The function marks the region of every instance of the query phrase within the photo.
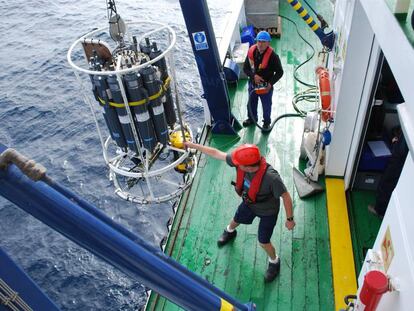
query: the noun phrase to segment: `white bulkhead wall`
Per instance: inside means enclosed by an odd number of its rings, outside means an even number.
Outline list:
[[[361,4],[366,13],[379,44],[389,64],[405,100],[405,104],[400,104],[397,109],[401,125],[410,150],[398,183],[393,193],[374,245],[372,250],[381,253],[385,234],[389,229],[394,254],[390,263],[387,274],[398,288],[398,291],[385,293],[378,306],[377,311],[394,310],[412,310],[414,303],[414,228],[413,224],[414,214],[412,193],[413,189],[414,164],[413,159],[414,152],[413,148],[414,134],[414,90],[413,83],[414,61],[414,49],[408,41],[385,2],[376,0],[364,0]],[[360,280],[367,263],[364,263],[361,273]]]
[[[336,7],[345,11],[340,15],[335,11],[334,27],[339,33],[336,48],[342,48],[341,60],[333,56],[330,65],[330,71],[334,74],[333,83],[334,103],[336,112],[332,143],[329,149],[326,171],[326,175],[345,176],[350,171],[349,166],[353,164],[353,154],[360,137],[363,119],[361,115],[365,115],[368,105],[367,91],[372,89],[372,66],[378,59],[378,50],[383,51],[406,102],[398,106],[399,117],[410,151],[398,183],[394,191],[373,248],[375,252],[381,253],[385,234],[389,230],[394,253],[387,272],[399,291],[385,293],[378,306],[377,311],[394,310],[413,310],[414,300],[414,228],[413,224],[414,210],[412,201],[414,166],[413,158],[414,124],[414,86],[413,82],[414,68],[414,51],[384,0],[343,0],[336,2]],[[365,262],[358,281],[362,280],[367,267]]]
[[[374,34],[359,1],[350,0],[336,2],[334,25],[334,30],[337,36],[336,43],[329,67],[332,79],[333,93],[333,108],[336,112],[332,132],[332,143],[327,149],[326,175],[344,177],[347,166],[353,163],[361,132],[364,118],[368,104],[366,93],[371,90],[374,71],[372,67],[373,59],[370,66],[371,54],[374,41]],[[378,57],[377,52],[374,57]]]
[[[337,36],[337,40],[329,64],[329,68],[332,78],[333,108],[336,112],[334,125],[332,131],[332,143],[327,149],[326,175],[345,177],[345,186],[349,187],[349,179],[356,156],[356,149],[359,143],[365,115],[369,105],[368,100],[374,81],[375,66],[378,61],[379,51],[383,52],[389,64],[406,102],[399,106],[399,115],[402,127],[408,144],[412,153],[414,145],[414,90],[413,83],[414,61],[414,50],[384,0],[343,0],[336,2],[334,20],[334,30]]]
[[[382,246],[387,229],[389,229],[394,254],[387,272],[387,275],[391,278],[391,282],[400,288],[398,291],[387,292],[382,298],[378,306],[377,311],[384,311],[393,310],[397,311],[408,310],[413,310],[414,302],[414,228],[413,224],[414,214],[414,210],[412,202],[413,182],[413,178],[414,164],[413,159],[410,154],[407,157],[399,182],[392,196],[380,229],[373,247],[374,251],[381,253]],[[365,263],[360,273],[364,272]],[[359,280],[363,280],[363,275],[360,275]]]

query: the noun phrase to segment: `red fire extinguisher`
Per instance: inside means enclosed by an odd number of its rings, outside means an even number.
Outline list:
[[[364,282],[361,290],[359,294],[356,310],[373,311],[375,311],[378,305],[383,294],[389,290],[389,281],[387,276],[383,272],[376,270],[372,270],[367,273],[364,277]]]

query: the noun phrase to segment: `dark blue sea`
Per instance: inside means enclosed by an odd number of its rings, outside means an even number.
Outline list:
[[[107,26],[106,4],[104,0],[75,1],[59,0],[24,0],[8,1],[0,0],[2,44],[0,50],[0,142],[16,149],[47,167],[49,176],[94,204],[113,219],[146,239],[150,244],[158,246],[161,239],[167,234],[166,223],[172,213],[171,203],[141,206],[122,201],[113,192],[114,188],[108,179],[108,171],[103,160],[100,142],[90,110],[81,98],[78,84],[73,73],[66,60],[66,55],[69,47],[75,39],[95,27]],[[32,278],[62,310],[138,310],[144,305],[146,298],[143,286],[65,238],[9,202],[0,197],[0,245]],[[195,131],[203,125],[202,89],[178,0],[120,1],[116,2],[118,11],[125,20],[135,21],[149,19],[167,23],[175,29],[178,39],[175,57],[181,103],[184,108],[184,117]],[[215,30],[219,32],[225,12],[224,2],[217,0],[209,0],[209,4]]]

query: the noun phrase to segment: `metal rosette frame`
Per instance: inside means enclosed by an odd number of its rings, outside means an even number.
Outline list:
[[[134,38],[135,44],[142,42],[146,38],[153,36],[164,38],[162,53],[152,59],[147,59],[142,63],[133,64],[123,60],[122,52],[114,55],[119,46],[115,47],[113,57],[115,66],[109,70],[99,70],[91,69],[84,43],[91,42],[109,48],[109,46],[104,40],[109,37],[105,28],[96,29],[82,36],[71,45],[67,55],[67,59],[80,85],[84,102],[89,106],[93,116],[102,147],[104,160],[110,171],[109,176],[115,187],[115,193],[123,199],[140,204],[161,203],[177,198],[190,186],[197,170],[197,157],[182,147],[178,148],[164,139],[164,144],[159,139],[155,147],[148,148],[143,142],[142,135],[137,125],[137,118],[132,109],[124,77],[132,73],[138,75],[149,68],[157,68],[155,64],[165,58],[169,69],[168,86],[174,98],[174,104],[178,119],[174,127],[169,124],[168,135],[175,131],[179,131],[183,140],[187,140],[188,136],[193,137],[190,127],[183,120],[176,85],[174,62],[172,51],[176,42],[176,34],[170,26],[152,21],[143,21],[136,23],[127,23],[129,27],[133,26],[139,39]],[[126,114],[122,116],[130,125],[130,137],[128,144],[132,141],[134,148],[120,146],[111,135],[104,135],[102,118],[97,110],[86,80],[88,74],[93,84],[93,77],[98,76],[107,79],[111,78],[113,83],[116,77],[122,97],[120,106],[125,110]],[[176,167],[184,165],[188,170],[184,174],[176,172]],[[147,27],[155,29],[147,32],[141,31]],[[166,83],[160,86],[160,91],[165,91]],[[157,96],[148,96],[147,101]],[[86,57],[82,57],[82,46]],[[120,65],[121,64],[128,64],[128,68]],[[105,101],[95,98],[103,103]]]

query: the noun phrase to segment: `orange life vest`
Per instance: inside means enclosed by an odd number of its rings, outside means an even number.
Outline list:
[[[259,169],[255,174],[252,180],[251,181],[249,190],[247,194],[247,198],[248,203],[255,203],[256,201],[256,197],[258,192],[264,175],[266,171],[268,166],[264,157],[261,157],[260,163],[259,165]],[[243,187],[245,172],[238,167],[237,166],[237,171],[236,184],[235,188],[237,193],[241,196],[242,196],[243,192]]]
[[[273,49],[269,46],[266,50],[263,57],[261,64],[259,64],[259,69],[263,69],[267,68],[270,58],[271,54],[272,56]],[[253,71],[254,71],[255,66],[254,61],[254,53],[257,48],[257,47],[256,43],[255,45],[251,46],[248,51],[248,58]]]

